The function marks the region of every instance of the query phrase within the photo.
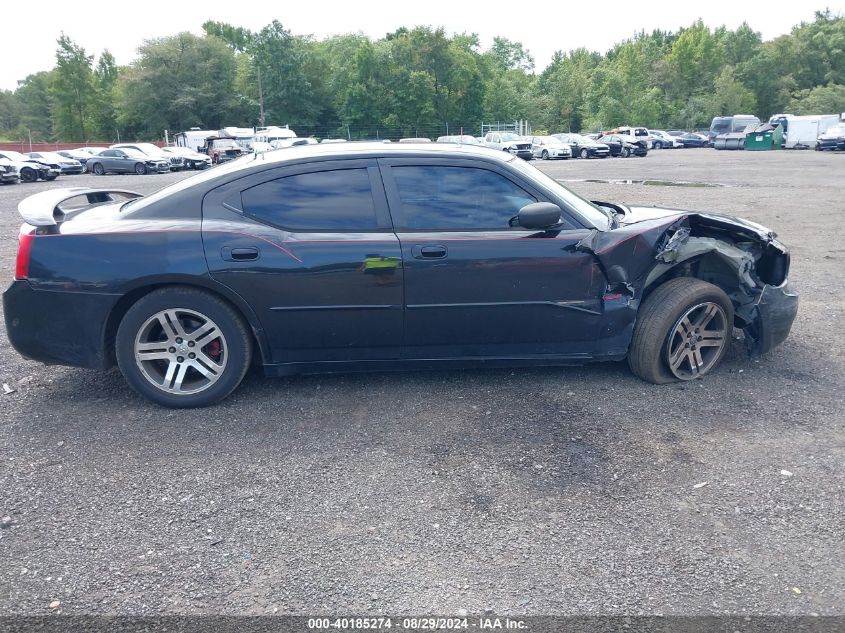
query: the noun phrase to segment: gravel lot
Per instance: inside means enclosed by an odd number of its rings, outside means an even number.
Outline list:
[[[750,361],[737,341],[716,374],[693,384],[656,387],[633,378],[623,363],[559,369],[372,374],[268,379],[253,373],[223,405],[199,411],[169,411],[151,405],[130,391],[119,374],[44,366],[20,359],[0,332],[0,380],[16,391],[0,395],[0,517],[11,517],[0,528],[0,614],[45,614],[56,599],[63,614],[415,613],[584,614],[845,614],[845,434],[843,428],[844,338],[829,329],[845,315],[845,234],[842,223],[845,156],[813,152],[716,152],[712,150],[662,150],[641,159],[575,160],[537,165],[591,198],[735,213],[768,225],[793,249],[792,281],[803,301],[793,333],[784,345],[758,361]],[[4,278],[12,277],[19,219],[15,207],[24,196],[51,187],[109,183],[148,192],[185,175],[64,177],[57,182],[0,187],[0,264]],[[729,185],[722,187],[676,187],[587,181],[654,178]]]

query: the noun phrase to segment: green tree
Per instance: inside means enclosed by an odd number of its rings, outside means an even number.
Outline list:
[[[796,92],[789,104],[788,111],[796,115],[813,114],[837,114],[845,112],[845,85],[837,84],[830,84]]]
[[[113,56],[108,50],[104,50],[93,72],[93,98],[91,102],[91,123],[96,139],[105,141],[111,139],[116,139],[118,127],[115,103],[115,87],[120,73]]]
[[[89,107],[92,98],[93,80],[92,66],[93,56],[86,54],[85,49],[75,43],[63,32],[58,39],[58,48],[56,52],[56,68],[50,91],[54,101],[53,115],[55,130],[62,140],[83,141],[88,139]]]
[[[201,37],[185,32],[173,36],[146,41],[139,49],[139,59],[120,75],[117,88],[118,122],[126,135],[147,138],[160,138],[166,128],[172,131],[188,129],[193,126],[216,129],[223,125],[234,105],[234,86],[236,63],[234,52],[218,37]]]
[[[54,139],[52,120],[52,100],[50,86],[54,83],[55,70],[43,71],[28,76],[20,82],[15,92],[20,108],[20,128],[21,136],[31,136],[34,142],[50,141]]]

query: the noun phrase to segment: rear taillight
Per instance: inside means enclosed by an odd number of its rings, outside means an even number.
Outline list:
[[[19,241],[16,265],[15,280],[25,280],[28,278],[31,253],[32,247],[35,237],[34,232],[26,233],[22,231],[19,236]]]

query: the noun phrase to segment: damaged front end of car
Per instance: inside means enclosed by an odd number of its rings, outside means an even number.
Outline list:
[[[751,355],[763,354],[785,341],[798,311],[799,296],[790,289],[788,279],[790,260],[788,249],[776,237],[775,233],[758,224],[734,217],[646,208],[625,208],[605,203],[596,203],[614,210],[620,220],[619,229],[597,234],[589,247],[601,261],[615,290],[624,292],[639,303],[656,287],[676,277],[693,277],[716,285],[728,295],[734,306],[734,325],[743,330],[747,349]],[[622,261],[629,263],[626,269],[621,269]]]

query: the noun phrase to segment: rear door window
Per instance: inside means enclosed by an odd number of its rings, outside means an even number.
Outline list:
[[[240,192],[244,212],[260,220],[279,227],[295,231],[364,231],[377,230],[379,226],[367,168],[323,171],[291,175],[262,183]]]

